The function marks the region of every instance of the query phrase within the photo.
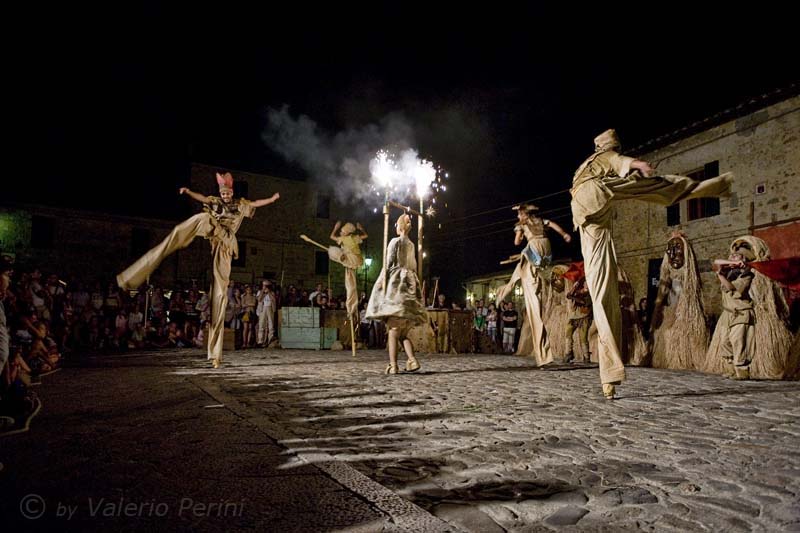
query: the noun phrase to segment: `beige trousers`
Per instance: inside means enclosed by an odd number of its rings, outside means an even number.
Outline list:
[[[213,233],[214,228],[211,222],[211,216],[206,213],[199,213],[176,226],[162,242],[147,252],[129,267],[117,276],[117,284],[124,289],[135,289],[145,282],[150,274],[155,271],[164,259],[176,251],[188,247],[197,236],[209,238]],[[213,262],[213,278],[210,292],[211,316],[208,344],[208,358],[222,360],[222,352],[224,328],[224,313],[227,303],[227,290],[230,276],[232,255],[230,250],[217,239],[211,239]]]
[[[625,371],[620,352],[622,324],[618,283],[618,266],[611,231],[612,216],[610,206],[616,201],[633,199],[665,205],[670,205],[681,200],[725,195],[730,192],[731,176],[726,174],[719,177],[699,182],[686,177],[673,175],[661,177],[632,179],[622,178],[603,180],[602,184],[612,192],[613,196],[606,206],[592,215],[579,227],[587,284],[593,304],[594,319],[598,335],[598,358],[601,382],[607,384],[625,380]],[[624,228],[628,230],[636,231],[636,228]]]
[[[552,353],[542,317],[542,305],[541,301],[542,281],[538,273],[539,269],[532,266],[524,257],[517,265],[510,280],[498,293],[497,301],[502,301],[513,289],[517,281],[521,282],[526,308],[526,319],[532,335],[532,354],[538,366],[552,362],[554,358]],[[520,346],[523,344],[521,339]]]
[[[328,248],[329,258],[345,266],[346,308],[351,319],[358,316],[358,308],[357,271],[363,264],[363,256],[348,253],[336,246],[332,246]]]

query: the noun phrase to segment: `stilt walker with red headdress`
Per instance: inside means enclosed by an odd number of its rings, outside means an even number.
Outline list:
[[[196,237],[200,236],[210,241],[213,259],[213,279],[210,292],[211,312],[211,321],[208,338],[208,358],[217,369],[222,361],[222,354],[225,308],[227,304],[227,291],[231,269],[231,260],[238,257],[238,247],[236,234],[245,216],[251,218],[256,208],[270,204],[278,200],[280,196],[277,192],[269,198],[252,201],[241,198],[233,199],[233,177],[229,172],[222,175],[217,173],[216,177],[219,188],[220,196],[205,196],[184,187],[179,190],[179,194],[186,194],[197,201],[202,203],[204,211],[191,217],[174,228],[170,234],[158,245],[150,250],[129,267],[117,276],[117,282],[120,287],[127,290],[139,287],[161,263],[167,257],[177,250],[187,247]]]

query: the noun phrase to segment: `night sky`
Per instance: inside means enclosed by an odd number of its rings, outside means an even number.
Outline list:
[[[530,11],[463,23],[418,12],[402,17],[386,8],[368,13],[376,19],[362,23],[340,12],[336,24],[322,13],[314,24],[295,15],[265,11],[259,14],[165,13],[157,9],[135,13],[50,13],[33,31],[12,60],[18,94],[6,104],[14,129],[11,159],[16,179],[6,181],[5,199],[130,214],[180,218],[187,213],[175,190],[186,183],[191,161],[303,180],[305,171],[268,148],[261,139],[268,109],[288,104],[292,115],[305,114],[330,133],[378,122],[390,113],[401,113],[413,127],[418,151],[451,171],[450,218],[454,219],[567,188],[575,167],[592,151],[592,137],[611,126],[629,148],[799,79],[797,45],[775,27],[768,38],[705,38],[702,45],[677,45],[658,31],[637,37],[630,30],[602,43],[571,38],[570,31],[555,31],[541,13]],[[508,209],[451,223],[443,216],[441,233],[430,241],[448,239],[449,245],[433,249],[434,265],[454,245],[481,248],[461,275],[500,269],[496,262],[513,251],[510,225],[488,225],[514,216]],[[539,201],[543,209],[569,230],[566,194]],[[557,254],[577,253],[576,247],[556,247]]]

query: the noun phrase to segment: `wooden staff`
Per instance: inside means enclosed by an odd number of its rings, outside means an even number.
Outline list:
[[[352,356],[356,358],[356,343],[355,336],[354,319],[351,315],[350,320],[350,326],[351,340]]]
[[[382,285],[385,292],[387,281],[387,266],[386,264],[387,260],[389,217],[389,208],[390,202],[388,198],[389,196],[388,188],[385,194],[385,202],[383,208],[384,225],[383,244],[382,273],[381,271],[382,281]]]
[[[501,265],[509,264],[517,262],[521,258],[521,254],[516,254],[511,256],[507,259],[500,262]]]
[[[386,203],[391,206],[398,208],[408,213],[414,214],[416,216],[420,217],[424,216],[423,214],[415,210],[411,209],[411,207],[409,206],[405,206],[396,202],[390,200]]]
[[[328,247],[321,244],[311,239],[305,235],[301,233],[300,238],[303,240],[322,249],[327,251]]]

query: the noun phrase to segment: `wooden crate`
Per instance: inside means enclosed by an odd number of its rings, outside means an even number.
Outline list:
[[[449,327],[449,346],[451,350],[455,350],[458,353],[469,353],[471,349],[472,336],[473,311],[462,311],[450,310],[448,323]]]
[[[312,349],[319,350],[321,347],[321,328],[317,327],[284,327],[280,328],[280,343],[282,348],[299,349]]]
[[[331,349],[332,344],[337,340],[338,332],[336,328],[329,328],[325,327],[321,329],[321,345],[322,349]]]
[[[302,327],[292,328],[282,327],[280,330],[280,342],[282,348],[297,349],[330,349],[332,344],[337,340],[337,332],[336,328],[308,328]]]
[[[427,310],[430,337],[429,344],[431,353],[449,353],[450,348],[449,337],[449,310]]]
[[[281,327],[294,328],[320,328],[320,309],[309,307],[282,307],[280,311],[279,323]]]
[[[338,330],[338,339],[344,346],[349,347],[351,343],[350,325],[347,310],[324,310],[322,313],[322,323],[324,328],[334,328]]]
[[[232,351],[236,349],[235,344],[236,330],[229,328],[225,328],[223,335],[223,351]]]
[[[223,334],[223,351],[231,351],[235,350],[235,329],[225,328]],[[204,328],[204,343],[203,348],[207,350],[208,349],[209,335],[209,328],[207,324]]]

